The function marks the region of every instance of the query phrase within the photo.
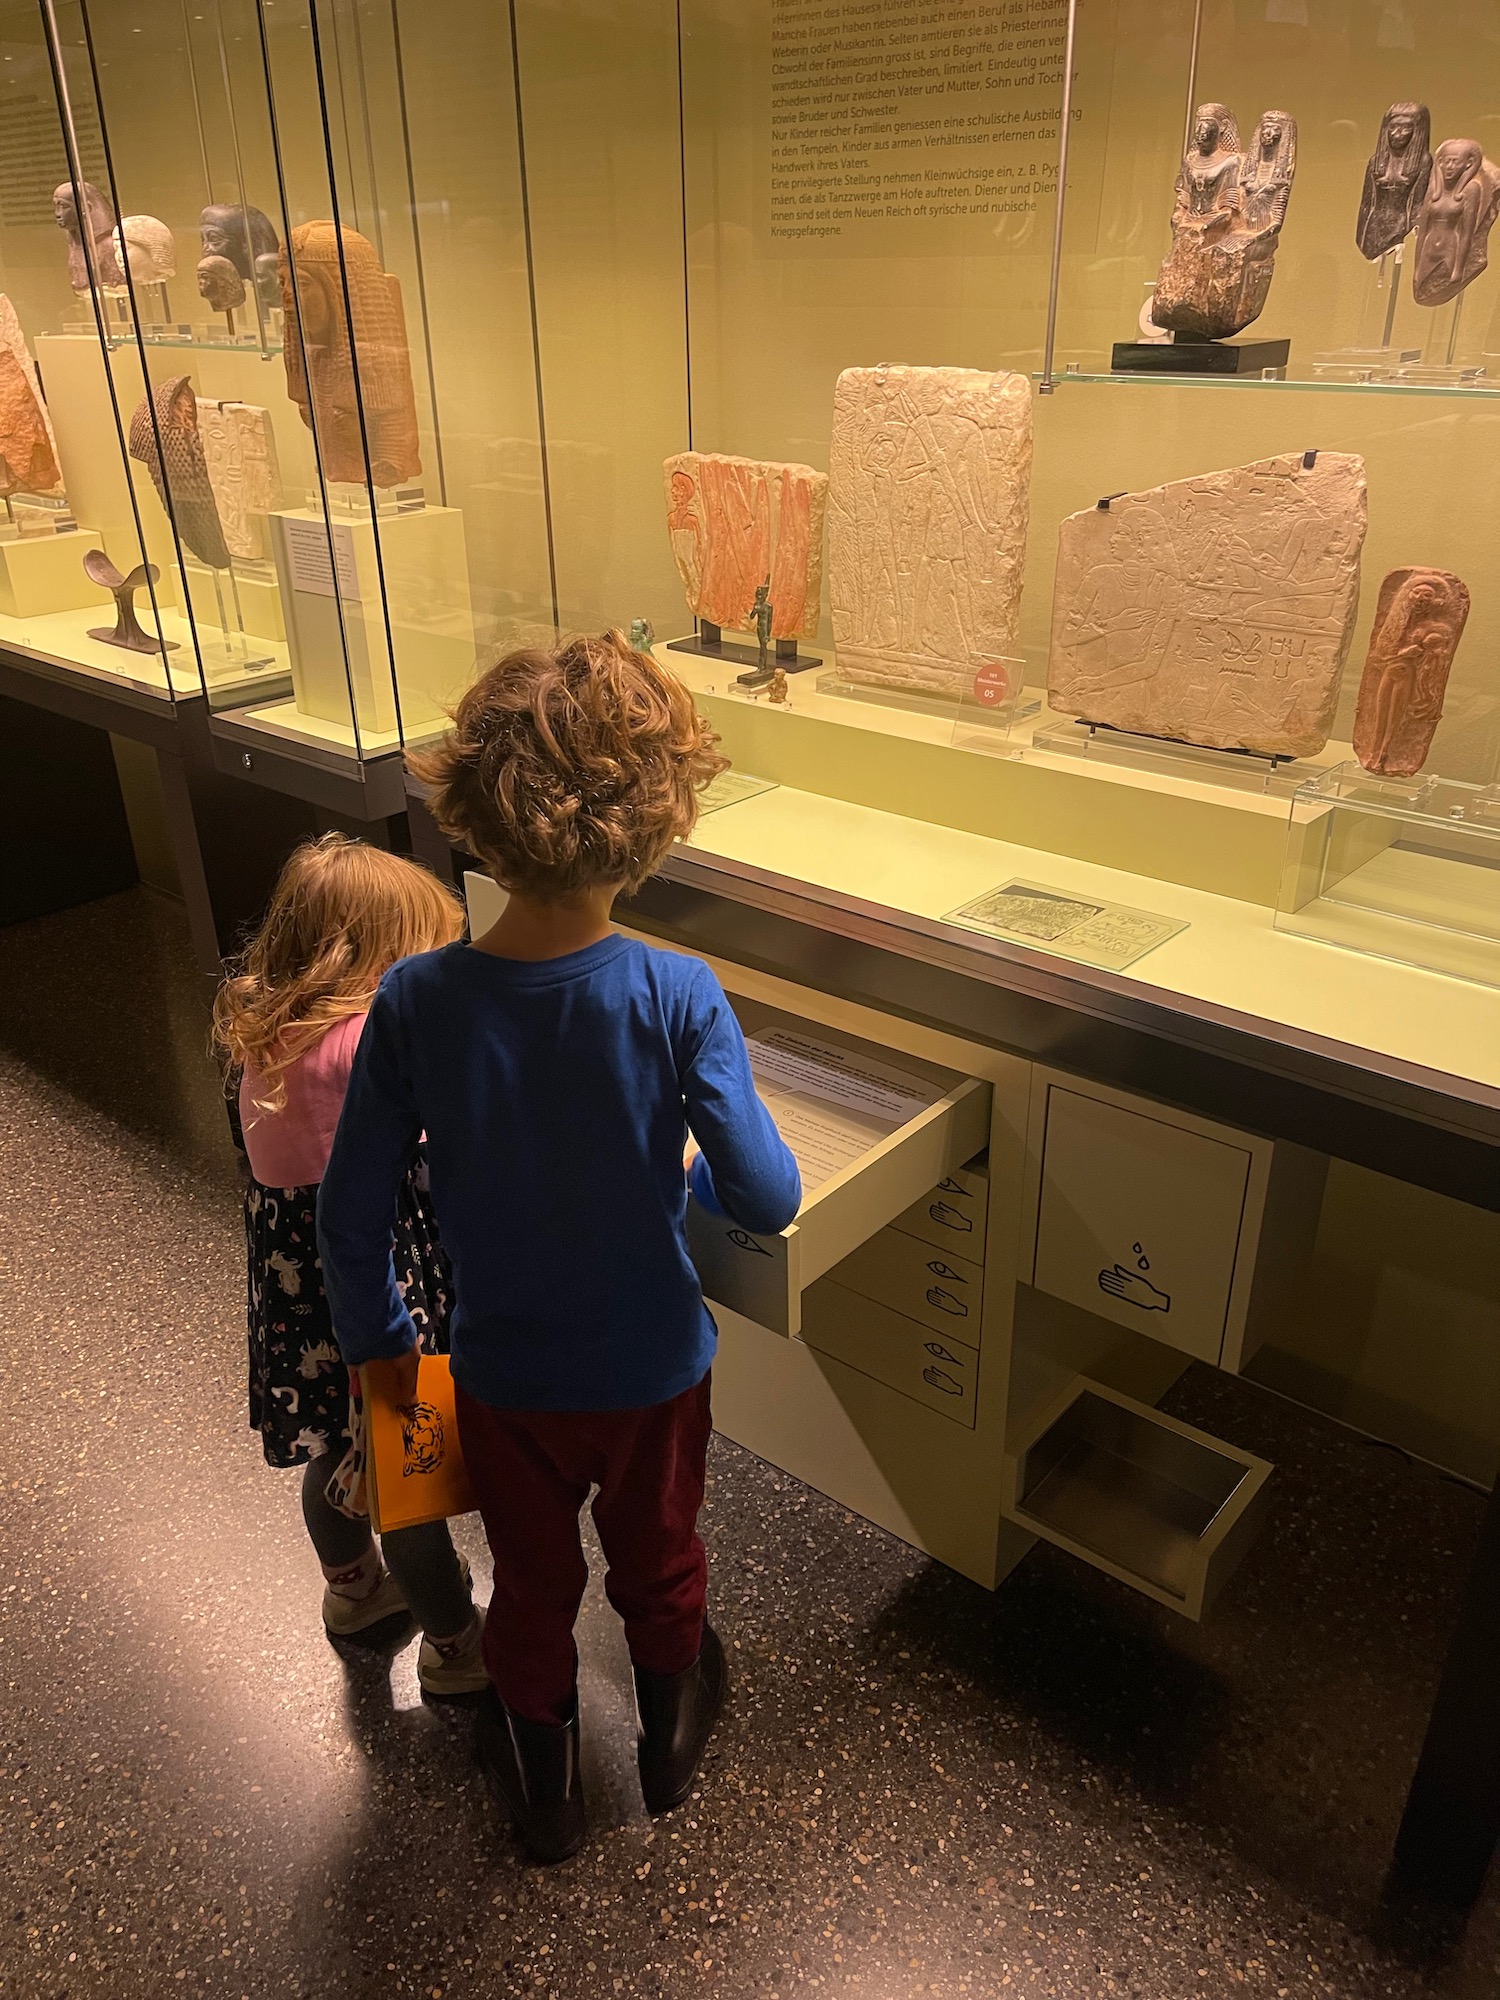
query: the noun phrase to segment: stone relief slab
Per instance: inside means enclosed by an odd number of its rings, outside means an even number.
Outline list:
[[[1364,464],[1356,455],[1321,452],[1284,455],[1126,495],[1065,519],[1060,530],[1048,673],[1052,709],[1110,727],[1208,746],[1291,756],[1316,755],[1330,735],[1358,603],[1360,555],[1367,521]]]
[[[1379,775],[1410,776],[1422,769],[1440,718],[1451,667],[1469,613],[1470,595],[1464,582],[1451,572],[1422,567],[1392,570],[1382,582],[1358,697],[1353,739],[1357,758],[1366,769]]]
[[[1031,389],[1026,376],[947,367],[888,366],[845,370],[836,383],[829,484],[829,582],[839,672],[856,682],[953,699],[968,695],[982,666],[1015,655],[1028,520],[1032,440]]]
[[[197,397],[198,425],[208,473],[226,545],[232,557],[254,559],[268,557],[266,516],[280,502],[280,475],[269,413],[262,407],[236,402],[218,402]]]
[[[727,630],[752,630],[757,589],[769,580],[772,638],[810,640],[816,635],[820,605],[827,476],[801,463],[757,461],[733,455],[688,451],[664,461],[669,536],[689,608],[694,616]]]
[[[27,346],[11,300],[0,294],[0,492],[7,496],[18,491],[49,495],[60,486],[61,476],[56,454],[55,439],[33,359]]]

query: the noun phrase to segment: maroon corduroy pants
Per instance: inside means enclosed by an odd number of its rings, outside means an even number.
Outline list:
[[[573,1628],[588,1579],[578,1519],[592,1485],[598,1488],[591,1510],[608,1566],[605,1593],[623,1622],[633,1664],[669,1675],[690,1667],[701,1649],[706,1594],[707,1556],[696,1526],[704,1492],[707,1444],[711,1429],[709,1376],[663,1404],[629,1410],[569,1412],[501,1410],[456,1389],[456,1406],[463,1453],[494,1559],[494,1588],[484,1633],[484,1657],[491,1680],[509,1709],[535,1722],[561,1722],[571,1713],[577,1665]]]

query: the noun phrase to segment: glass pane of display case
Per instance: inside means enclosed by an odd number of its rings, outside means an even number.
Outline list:
[[[17,654],[166,700],[199,692],[198,666],[178,586],[172,537],[144,506],[125,454],[133,412],[143,393],[146,366],[135,330],[86,19],[78,6],[6,0],[0,8],[0,81],[7,137],[5,181],[0,193],[0,315],[6,383],[0,463],[4,486],[4,519],[0,523],[0,645]]]

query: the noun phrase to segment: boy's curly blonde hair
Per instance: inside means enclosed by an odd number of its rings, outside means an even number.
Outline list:
[[[728,765],[686,687],[648,655],[635,651],[617,630],[598,637],[574,637],[555,650],[521,649],[502,658],[467,691],[454,712],[454,727],[435,748],[407,754],[408,767],[429,790],[429,807],[444,833],[479,856],[503,887],[547,902],[606,883],[636,889],[697,821],[699,791]]]

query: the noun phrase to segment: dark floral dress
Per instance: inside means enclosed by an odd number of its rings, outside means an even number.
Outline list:
[[[363,1514],[363,1429],[357,1385],[340,1357],[324,1287],[316,1240],[316,1184],[285,1188],[269,1187],[251,1178],[245,1196],[248,1289],[249,1423],[259,1431],[267,1463],[283,1468],[330,1456],[329,1499],[348,1513]],[[393,1250],[396,1281],[427,1352],[448,1352],[452,1279],[427,1196],[425,1163],[419,1157],[399,1191]]]

